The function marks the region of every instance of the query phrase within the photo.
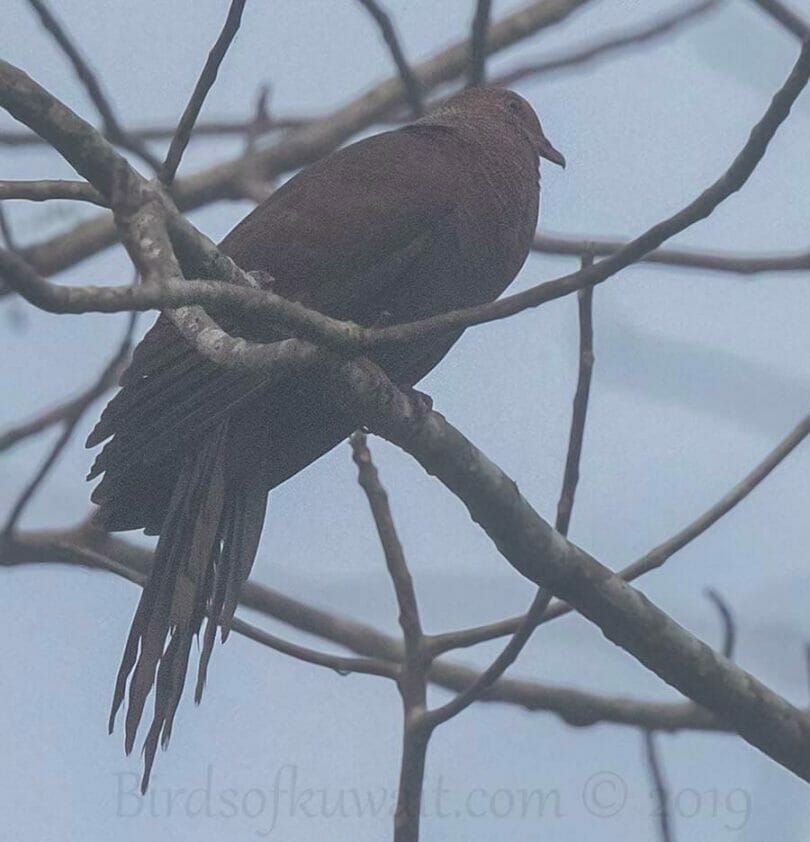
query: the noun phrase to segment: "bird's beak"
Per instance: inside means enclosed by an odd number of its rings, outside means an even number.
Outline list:
[[[566,164],[565,158],[551,143],[541,131],[539,142],[539,152],[540,156],[564,168]]]

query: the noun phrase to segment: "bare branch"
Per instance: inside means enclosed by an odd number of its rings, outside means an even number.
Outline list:
[[[220,66],[239,28],[246,0],[232,0],[226,20],[218,38],[211,50],[173,137],[164,162],[159,171],[158,177],[165,185],[170,185],[174,178],[181,159],[190,138],[197,118],[207,95],[216,80]]]
[[[43,26],[54,39],[69,61],[102,119],[105,134],[109,140],[135,153],[145,161],[156,171],[160,163],[146,148],[143,143],[129,136],[120,124],[95,74],[88,64],[62,24],[56,19],[42,0],[28,0],[40,19]]]
[[[455,311],[416,323],[399,325],[366,332],[366,348],[376,341],[408,341],[458,328],[504,318],[586,287],[600,283],[654,249],[667,239],[709,215],[723,201],[742,187],[763,156],[772,137],[789,113],[793,103],[805,86],[810,75],[810,47],[806,45],[786,82],[774,97],[764,116],[752,130],[748,141],[726,172],[696,199],[680,211],[654,226],[611,256],[592,266],[492,303]],[[0,101],[16,116],[35,128],[39,126],[58,141],[54,144],[59,149],[59,138],[51,125],[47,125],[41,110],[31,107],[7,88],[0,94]],[[86,165],[82,173],[104,193],[108,190],[110,163],[108,154],[105,160]],[[7,65],[0,65],[0,83],[4,77],[25,76]],[[92,170],[102,170],[98,182],[94,180]]]
[[[414,117],[420,117],[424,112],[420,85],[404,54],[392,22],[389,16],[376,0],[358,0],[374,19],[390,52],[402,82],[408,102]]]
[[[810,41],[803,49],[786,82],[774,96],[762,119],[754,126],[744,147],[723,175],[680,211],[652,227],[611,256],[591,266],[493,302],[447,313],[416,323],[399,325],[385,329],[388,339],[413,340],[455,329],[505,318],[587,287],[601,283],[641,258],[671,237],[710,215],[721,203],[744,185],[764,155],[771,140],[788,115],[794,102],[805,87],[810,76]]]
[[[19,250],[16,244],[14,235],[5,214],[5,210],[0,204],[0,235],[7,248],[11,253],[16,254]]]
[[[106,207],[108,202],[87,182],[62,180],[19,180],[17,181],[0,181],[0,201],[12,199],[39,201],[59,199],[83,201]]]
[[[428,660],[423,656],[423,636],[416,597],[412,580],[394,524],[386,493],[380,482],[378,473],[372,461],[365,434],[358,431],[350,439],[354,461],[358,469],[358,482],[366,495],[384,552],[388,571],[393,583],[399,610],[399,621],[404,637],[404,658],[398,674],[398,686],[403,706],[403,744],[397,805],[395,815],[395,842],[410,842],[418,839],[426,755],[431,729],[425,717]]]
[[[535,512],[519,492],[514,482],[435,412],[420,415],[409,399],[393,387],[381,371],[367,360],[329,367],[334,399],[360,413],[369,428],[406,450],[465,504],[474,520],[481,526],[510,565],[530,581],[557,594],[597,626],[610,639],[679,691],[728,720],[743,738],[804,779],[810,780],[810,724],[801,711],[682,628],[637,590],[557,532]]]
[[[584,440],[584,434],[594,359],[593,344],[593,324],[592,311],[593,287],[578,292],[579,334],[580,338],[578,379],[574,398],[568,448],[562,488],[557,508],[555,527],[560,534],[567,535],[579,476],[579,468]],[[589,254],[581,260],[583,269],[592,264],[593,258]]]
[[[201,121],[195,123],[192,139],[203,137],[235,136],[243,137],[252,129],[261,136],[276,131],[288,129],[298,129],[313,122],[315,118],[310,117],[280,116],[276,115],[262,123],[256,129],[255,116],[245,120],[226,119]],[[127,130],[129,136],[140,140],[155,141],[171,141],[176,131],[176,126],[162,125],[143,125],[133,127]],[[18,147],[44,144],[44,140],[29,130],[0,131],[0,146]]]
[[[753,0],[761,9],[804,42],[810,39],[810,24],[780,0]]]
[[[123,339],[112,358],[104,368],[95,382],[83,395],[63,407],[63,413],[60,420],[63,426],[62,431],[42,464],[21,494],[11,511],[2,529],[2,535],[7,536],[13,532],[20,517],[28,504],[48,474],[69,441],[80,419],[93,402],[116,382],[129,356],[135,323],[134,313],[129,319]],[[15,435],[15,431],[11,431],[6,437]]]
[[[716,503],[683,529],[620,571],[618,575],[628,582],[662,566],[668,559],[702,534],[752,492],[810,433],[810,416],[807,416],[747,475]],[[434,636],[431,643],[433,650],[443,652],[458,648],[471,646],[514,633],[523,621],[525,614],[493,623]],[[553,601],[542,620],[543,624],[571,612],[571,607],[560,601]]]
[[[54,313],[73,314],[96,312],[110,313],[173,308],[201,305],[214,312],[230,307],[236,312],[253,308],[253,312],[266,314],[271,320],[291,329],[303,337],[310,337],[335,350],[357,351],[366,332],[352,323],[335,320],[265,290],[216,281],[186,280],[179,276],[169,277],[158,285],[103,287],[62,286],[51,283],[34,272],[25,260],[13,253],[0,249],[0,277],[26,300],[43,310]]]
[[[736,639],[736,627],[732,613],[728,605],[719,592],[711,588],[707,588],[705,591],[706,596],[713,602],[720,615],[724,631],[722,651],[726,658],[732,658]]]
[[[89,387],[77,396],[58,405],[25,423],[10,429],[0,435],[0,452],[10,448],[18,442],[41,432],[59,423],[66,423],[74,417],[81,416],[88,407],[114,385],[125,361],[127,348],[123,345],[113,361]],[[117,367],[114,360],[120,356],[120,362]],[[130,325],[135,321],[130,318]]]
[[[589,63],[595,59],[629,46],[636,46],[670,33],[719,5],[719,0],[702,0],[700,2],[656,19],[651,23],[602,40],[596,40],[554,57],[536,62],[524,64],[493,78],[492,84],[508,87],[530,76],[537,76]]]
[[[688,730],[728,732],[729,726],[704,709],[690,702],[647,702],[621,697],[612,697],[520,679],[501,679],[481,695],[479,702],[513,704],[529,711],[553,713],[573,727],[585,727],[605,723],[673,732]],[[33,564],[53,563],[107,570],[136,583],[142,583],[151,565],[152,556],[149,550],[98,530],[88,521],[76,529],[38,532],[16,532],[12,539],[0,543],[0,565],[9,567]],[[398,665],[405,658],[402,642],[367,625],[308,605],[253,581],[248,581],[242,589],[240,604],[306,632],[346,647],[358,654],[390,661]],[[450,690],[462,691],[477,678],[478,673],[466,666],[442,659],[432,665],[429,675],[431,681]]]
[[[398,667],[394,664],[380,659],[347,657],[324,652],[290,642],[269,633],[237,617],[232,620],[231,626],[232,630],[278,652],[307,663],[328,668],[342,675],[355,673],[387,678],[396,681],[399,673]]]
[[[588,288],[578,293],[578,307],[580,332],[579,371],[574,400],[564,476],[557,511],[555,529],[562,535],[567,535],[579,473],[594,357],[593,352],[593,332],[592,309],[593,288]],[[452,700],[430,714],[430,721],[433,727],[459,713],[475,701],[481,693],[498,680],[516,660],[542,619],[553,596],[551,592],[541,587],[510,641],[491,665],[467,688]],[[447,644],[448,636],[437,636],[430,641],[431,651],[434,656],[443,650],[437,644]],[[592,256],[585,256],[582,261],[583,267],[592,264]]]
[[[17,254],[19,250],[16,245],[14,235],[5,213],[5,209],[0,202],[0,238],[8,251],[13,254]],[[2,269],[0,269],[0,297],[6,296],[12,292],[12,288],[4,282],[3,277]]]
[[[472,26],[470,45],[470,63],[469,84],[473,86],[483,84],[486,76],[486,70],[487,42],[491,11],[491,0],[477,0],[475,13]]]
[[[256,166],[266,181],[307,164],[323,156],[354,135],[387,116],[403,102],[405,94],[400,76],[385,80],[346,105],[286,136],[279,142],[257,152]],[[99,216],[81,223],[69,231],[26,249],[25,256],[41,274],[51,275],[117,242],[116,230],[109,216]],[[556,24],[593,0],[537,0],[506,15],[491,25],[488,42],[491,53],[500,51],[544,28]],[[175,182],[173,193],[180,211],[192,210],[217,199],[237,198],[241,196],[240,181],[242,162],[241,157]],[[438,52],[430,58],[414,66],[414,74],[425,92],[465,75],[469,67],[468,43],[466,39]]]
[[[658,812],[660,839],[664,842],[674,842],[674,836],[672,830],[669,809],[669,796],[661,768],[661,763],[657,750],[654,733],[648,729],[643,731],[645,754],[649,774],[653,782],[658,804]]]
[[[478,676],[469,686],[444,705],[429,712],[428,717],[431,729],[459,714],[479,698],[483,692],[493,685],[515,661],[536,628],[552,597],[552,593],[541,587],[518,629],[498,656],[483,673]]]
[[[810,271],[810,251],[788,254],[752,255],[676,249],[655,249],[637,261],[657,264],[745,275],[751,275],[766,272]],[[567,236],[537,233],[532,247],[535,252],[560,255],[580,256],[589,252],[598,257],[615,254],[626,246],[626,242],[599,238],[580,239]]]
[[[716,503],[685,528],[622,570],[620,575],[629,581],[664,564],[671,556],[703,533],[748,495],[810,434],[810,415],[804,418],[753,470]]]
[[[412,580],[394,524],[386,492],[382,485],[376,468],[373,463],[365,434],[358,431],[351,436],[350,441],[354,461],[358,469],[358,482],[367,497],[384,553],[388,571],[393,583],[399,609],[399,622],[403,632],[407,652],[417,654],[422,636],[422,631],[417,602]]]

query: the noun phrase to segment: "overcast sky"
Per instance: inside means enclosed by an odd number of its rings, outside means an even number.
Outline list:
[[[141,758],[123,756],[121,734],[105,735],[113,680],[138,593],[132,584],[102,573],[46,566],[0,571],[0,717],[4,722],[0,813],[17,840],[282,839],[378,840],[390,837],[390,812],[359,815],[352,794],[392,801],[401,745],[399,701],[392,687],[378,678],[344,677],[282,657],[235,635],[215,652],[202,706],[184,697],[169,751],[157,758],[150,798],[133,797]],[[747,278],[647,266],[625,271],[595,293],[596,364],[586,442],[570,537],[606,564],[619,568],[681,528],[736,483],[809,409],[808,273]],[[723,8],[666,40],[567,74],[521,84],[569,168],[543,167],[541,229],[584,236],[632,236],[685,204],[726,168],[796,59],[796,43],[745,0],[729,0]],[[651,839],[656,819],[637,731],[618,727],[569,728],[550,715],[480,704],[439,730],[429,750],[424,839]],[[808,541],[810,450],[806,444],[720,524],[640,583],[645,593],[700,637],[717,644],[720,622],[702,590],[709,585],[724,594],[740,624],[739,663],[797,704],[807,703],[803,645],[810,636]],[[562,473],[576,365],[576,304],[568,297],[510,320],[472,329],[423,385],[442,412],[512,476],[538,511],[552,519]],[[324,607],[395,632],[397,609],[346,444],[273,492],[254,579]],[[331,0],[249,2],[243,25],[206,104],[206,116],[247,117],[259,84],[270,81],[278,113],[325,113],[391,73],[390,58],[360,3]],[[396,448],[371,440],[420,596],[426,630],[443,631],[523,611],[533,589],[507,565],[453,497]],[[62,0],[51,3],[92,61],[125,124],[176,120],[225,14],[225,0],[111,2]],[[660,739],[679,840],[806,840],[810,834],[810,809],[803,785],[740,739],[681,734]],[[0,305],[1,429],[86,385],[103,365],[124,324],[122,316],[54,317],[7,299]],[[805,93],[745,189],[676,241],[682,245],[751,252],[808,248],[810,95]],[[511,674],[567,686],[665,701],[678,696],[578,617],[569,617],[538,632]],[[85,94],[23,0],[4,0],[0,52],[89,119],[96,119]],[[663,0],[603,0],[491,63],[498,68],[541,57],[679,6]],[[463,36],[470,22],[471,0],[388,0],[408,55],[416,60]],[[95,410],[26,514],[25,528],[75,524],[87,511],[89,453],[81,447]],[[20,243],[39,241],[93,210],[15,203],[9,215]],[[10,505],[51,443],[46,435],[3,455],[0,506]],[[35,148],[2,152],[1,178],[71,176],[55,153]],[[93,257],[59,277],[64,283],[122,283],[132,275],[121,249]],[[193,221],[218,240],[250,206],[231,201],[192,214]],[[532,256],[514,285],[516,290],[575,268],[573,260]],[[195,143],[182,164],[186,174],[239,151],[232,141]],[[627,797],[613,816],[585,806],[592,781]],[[322,789],[326,800],[310,818],[292,795]],[[521,794],[535,789],[548,795],[542,818],[532,805],[521,815]],[[499,646],[463,651],[462,660],[483,666]],[[302,635],[261,617],[261,625],[297,639]],[[496,17],[520,4],[494,0]],[[810,15],[809,0],[792,0],[793,7]],[[211,805],[193,816],[207,791]]]

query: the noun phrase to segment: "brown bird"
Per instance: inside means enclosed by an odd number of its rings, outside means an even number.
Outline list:
[[[319,372],[309,370],[268,387],[257,377],[219,368],[195,352],[162,315],[139,345],[116,393],[87,441],[90,447],[108,439],[88,478],[104,475],[92,496],[100,525],[113,531],[141,528],[159,536],[152,569],[134,617],[118,675],[110,719],[110,731],[129,684],[124,747],[130,753],[148,694],[155,687],[155,714],[144,744],[145,768],[142,787],[145,792],[158,741],[167,744],[185,681],[191,644],[207,615],[195,697],[199,702],[218,624],[226,638],[242,586],[253,564],[263,524],[268,492],[344,440],[363,421],[335,408]],[[496,299],[515,277],[527,257],[538,217],[540,156],[564,167],[564,158],[547,139],[530,104],[509,90],[480,87],[465,91],[415,123],[362,140],[333,153],[298,173],[236,226],[220,245],[224,253],[280,294],[333,317],[368,326],[412,321]],[[402,388],[411,388],[442,359],[461,334],[457,333],[374,352],[373,358]],[[217,314],[220,324],[234,334],[262,341],[281,338],[277,328]]]

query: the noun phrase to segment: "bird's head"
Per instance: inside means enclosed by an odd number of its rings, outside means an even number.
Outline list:
[[[501,124],[518,130],[530,143],[538,155],[564,168],[566,164],[564,156],[549,141],[531,104],[517,93],[508,89],[489,86],[474,86],[448,99],[421,121],[449,125]]]

